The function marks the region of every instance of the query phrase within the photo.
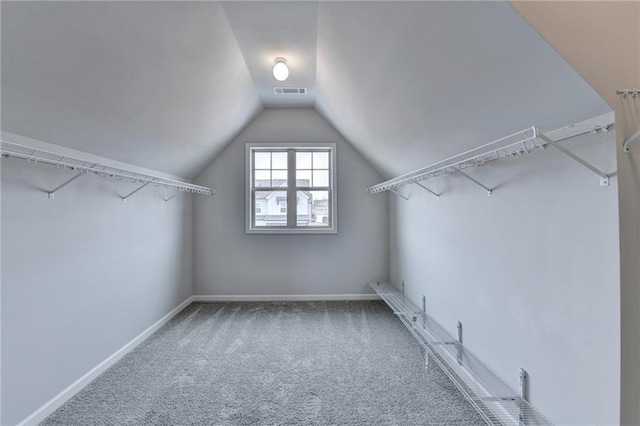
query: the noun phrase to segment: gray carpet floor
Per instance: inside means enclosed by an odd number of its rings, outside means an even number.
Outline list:
[[[474,425],[485,424],[440,369],[426,358],[424,350],[384,303],[373,301],[351,302],[225,303],[194,303],[61,407],[44,421],[44,425],[402,425]]]

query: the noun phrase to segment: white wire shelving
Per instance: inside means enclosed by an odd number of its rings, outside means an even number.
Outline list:
[[[416,184],[436,196],[440,196],[419,182],[446,174],[450,175],[457,174],[466,178],[487,191],[488,195],[492,196],[493,190],[467,174],[464,170],[473,167],[478,167],[499,159],[516,157],[536,151],[551,146],[564,154],[599,176],[601,186],[609,185],[609,175],[573,153],[558,142],[588,133],[606,132],[612,127],[612,123],[601,125],[574,125],[558,128],[543,132],[541,128],[534,126],[514,133],[476,148],[464,152],[419,169],[386,181],[368,188],[368,192],[372,194],[389,191],[407,200],[407,198],[395,190],[405,185]]]
[[[551,425],[550,421],[530,405],[527,400],[528,384],[528,375],[522,368],[519,373],[521,392],[515,391],[482,362],[464,347],[462,340],[462,324],[458,322],[458,335],[456,339],[426,313],[425,308],[420,309],[401,292],[391,285],[384,283],[370,283],[370,285],[382,300],[391,308],[401,321],[417,339],[431,357],[454,384],[488,425]]]
[[[78,178],[89,174],[93,174],[105,178],[109,178],[119,181],[128,181],[141,184],[138,188],[121,198],[123,202],[150,184],[178,190],[176,194],[164,200],[169,201],[182,192],[204,195],[211,195],[215,194],[215,189],[186,182],[121,167],[116,167],[100,163],[95,160],[62,154],[18,143],[0,140],[0,156],[25,160],[30,165],[46,164],[54,166],[60,170],[72,170],[76,174],[47,193],[52,200],[55,193]]]
[[[631,89],[627,89],[619,90],[616,93],[624,99],[631,98],[635,100],[636,98],[640,99],[640,89],[635,88]],[[640,140],[640,130],[639,130],[633,134],[623,142],[623,151],[626,153],[630,153],[631,147],[636,141]]]

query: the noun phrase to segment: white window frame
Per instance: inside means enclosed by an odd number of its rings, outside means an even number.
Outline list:
[[[336,143],[246,143],[246,180],[245,184],[246,196],[246,234],[337,234],[338,230],[337,223],[337,190]],[[299,150],[330,149],[329,162],[329,199],[330,225],[326,227],[297,227],[297,220],[294,220],[295,226],[276,226],[254,227],[254,201],[253,196],[254,190],[261,190],[253,187],[253,151],[262,150]],[[293,202],[297,209],[297,195],[296,190],[300,190],[295,186],[295,162],[288,164],[288,178],[287,199],[290,207]],[[287,213],[295,217],[296,209],[287,208]]]

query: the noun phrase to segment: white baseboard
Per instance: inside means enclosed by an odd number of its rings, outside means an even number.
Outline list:
[[[300,294],[296,295],[193,295],[193,302],[208,302],[243,301],[330,301],[345,301],[368,300],[380,300],[376,294]]]
[[[185,308],[193,301],[193,296],[191,296],[163,317],[95,367],[50,400],[33,413],[19,423],[18,426],[27,426],[36,425],[43,420],[86,386],[93,380],[113,365],[124,356],[136,347]]]

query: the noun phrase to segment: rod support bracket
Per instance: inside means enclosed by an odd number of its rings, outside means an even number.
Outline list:
[[[631,150],[631,145],[635,142],[640,139],[640,130],[639,130],[623,142],[623,151],[628,154]]]
[[[537,137],[546,143],[545,144],[550,146],[554,148],[583,166],[600,177],[600,186],[609,186],[609,176],[602,171],[580,157],[570,151],[564,147],[558,144],[558,142],[551,139],[543,133],[539,132]]]
[[[493,189],[486,186],[466,173],[461,170],[459,170],[455,171],[461,175],[478,186],[486,190],[489,197],[493,195]]]
[[[520,396],[526,401],[528,401],[528,374],[526,370],[520,367],[519,372],[519,378]]]

